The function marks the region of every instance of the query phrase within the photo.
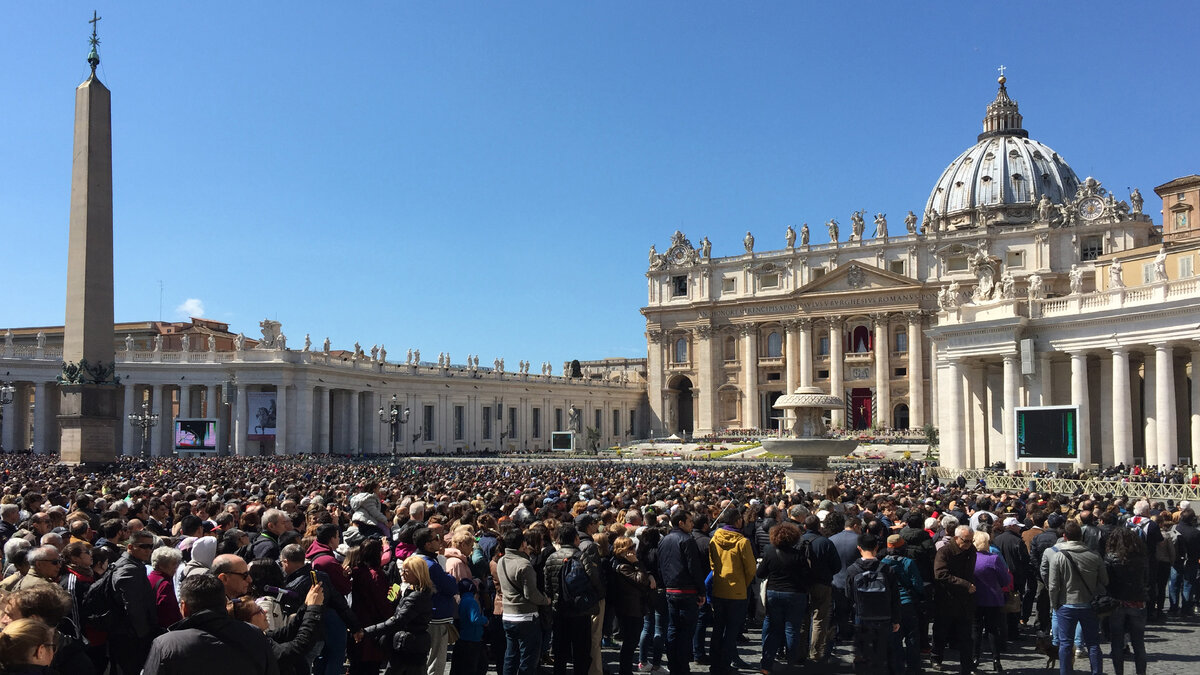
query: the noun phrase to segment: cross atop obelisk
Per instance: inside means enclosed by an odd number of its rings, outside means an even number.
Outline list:
[[[94,11],[88,59],[92,75],[76,88],[74,139],[69,225],[67,283],[62,372],[58,379],[60,394],[61,458],[64,463],[108,463],[115,459],[117,425],[118,379],[114,373],[113,214],[110,92],[94,73],[98,64],[96,24],[100,17]]]

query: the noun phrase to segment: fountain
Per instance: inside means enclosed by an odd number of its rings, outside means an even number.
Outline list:
[[[785,411],[793,411],[793,424],[784,436],[777,437],[767,437],[760,439],[763,449],[768,452],[792,457],[792,466],[785,473],[787,489],[809,492],[824,492],[833,481],[834,473],[827,468],[828,457],[847,455],[857,447],[858,441],[854,439],[837,439],[828,437],[823,417],[824,411],[843,408],[844,403],[839,397],[826,394],[817,386],[798,387],[794,393],[779,397],[773,407]]]

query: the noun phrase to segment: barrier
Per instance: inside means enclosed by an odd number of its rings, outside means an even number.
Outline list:
[[[1034,491],[1064,494],[1109,494],[1131,497],[1142,497],[1152,500],[1200,500],[1200,486],[1150,482],[1130,482],[1117,477],[1078,479],[1046,478],[1027,476],[1016,476],[1004,473],[976,469],[958,470],[939,467],[930,470],[944,481],[953,481],[961,474],[971,485],[982,478],[990,490],[1028,490],[1032,483]]]

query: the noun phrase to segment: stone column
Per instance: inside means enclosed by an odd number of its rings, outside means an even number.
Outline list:
[[[289,454],[290,450],[288,440],[288,434],[289,424],[287,412],[288,400],[287,394],[288,386],[282,383],[276,386],[276,432],[274,454],[281,455]]]
[[[704,325],[696,328],[693,333],[694,341],[693,366],[697,374],[698,402],[693,411],[693,423],[694,435],[700,436],[713,432],[716,427],[715,405],[717,400],[716,389],[720,381],[714,362],[713,336],[714,332],[711,326]],[[619,429],[613,433],[620,433]]]
[[[651,418],[647,427],[652,437],[656,427],[665,431],[667,426],[667,412],[664,406],[665,398],[665,379],[664,375],[665,363],[662,357],[662,344],[665,338],[661,331],[651,330],[646,333],[647,339],[647,394],[651,410]],[[651,284],[652,289],[656,284],[652,279]],[[662,436],[667,436],[670,432],[665,432]]]
[[[908,364],[907,371],[909,387],[909,425],[911,429],[920,429],[925,425],[924,384],[923,335],[921,329],[921,312],[910,312],[907,314]]]
[[[362,448],[360,434],[360,397],[359,392],[352,390],[349,393],[349,413],[350,417],[349,424],[349,444],[348,451],[352,456],[360,453]]]
[[[205,385],[205,402],[204,417],[218,420],[220,416],[217,407],[217,385],[213,384]]]
[[[1122,347],[1112,348],[1112,398],[1113,458],[1114,464],[1132,465],[1133,460],[1133,446],[1129,356],[1128,351]]]
[[[796,391],[799,385],[799,344],[798,333],[800,332],[798,320],[785,320],[784,324],[785,336],[785,394],[790,394]],[[786,430],[792,427],[795,416],[793,410],[784,410],[781,428]]]
[[[1015,409],[1019,404],[1019,357],[1017,353],[1003,355],[1003,413],[1002,426],[1004,442],[1004,447],[1000,453],[992,453],[992,461],[997,461],[997,454],[1002,454],[1007,466],[1015,466]]]
[[[798,321],[799,329],[799,343],[798,347],[799,355],[799,387],[810,387],[813,383],[813,351],[812,347],[813,337],[813,319],[804,318]]]
[[[1191,443],[1190,454],[1192,464],[1200,463],[1200,348],[1194,348],[1191,352],[1191,378],[1190,439]]]
[[[1074,351],[1070,353],[1071,365],[1071,403],[1078,406],[1078,447],[1077,464],[1082,466],[1092,463],[1090,417],[1090,407],[1087,368],[1087,353],[1082,351]]]
[[[128,418],[129,414],[141,411],[134,408],[140,404],[140,398],[134,398],[137,391],[137,385],[127,382],[124,386],[124,407],[119,421],[123,425],[122,434],[122,454],[126,456],[133,456],[137,454],[141,437],[140,433],[129,424]],[[10,447],[6,439],[5,446],[6,450]]]
[[[2,413],[2,435],[0,435],[0,445],[5,453],[10,453],[15,452],[17,443],[18,413],[17,404],[20,400],[18,396],[19,390],[14,384],[13,402],[3,406]],[[126,387],[127,391],[133,387]]]
[[[34,383],[34,429],[33,448],[35,454],[45,454],[47,450],[47,444],[51,427],[50,407],[48,399],[48,387],[46,382],[39,381]]]
[[[890,352],[891,348],[889,315],[885,313],[881,313],[872,315],[874,334],[873,344],[874,348],[876,396],[876,408],[873,412],[875,424],[881,427],[890,429],[893,425],[890,394]]]
[[[236,402],[232,416],[234,420],[234,428],[233,439],[234,451],[237,456],[246,456],[248,451],[247,426],[248,422],[247,407],[248,386],[240,383],[237,386]]]
[[[963,428],[964,402],[962,392],[962,375],[960,359],[950,358],[939,369],[939,398],[944,402],[939,410],[940,430],[940,453],[941,465],[953,469],[963,469],[966,465],[966,452]]]
[[[1155,390],[1158,458],[1160,464],[1169,466],[1178,463],[1178,439],[1176,433],[1176,423],[1174,389],[1173,345],[1169,343],[1158,343],[1153,345],[1155,349],[1155,357],[1156,385]]]
[[[845,397],[843,377],[844,358],[843,354],[842,317],[838,316],[828,316],[829,326],[830,354],[830,383],[831,395],[841,398]],[[845,413],[845,406],[831,411],[831,425],[835,428],[845,428],[847,424]]]
[[[330,454],[331,450],[331,413],[332,393],[330,387],[321,387],[319,391],[320,402],[319,421],[318,446],[315,450],[317,454]]]
[[[186,384],[179,385],[179,406],[177,418],[188,418],[192,417],[191,408],[191,394],[190,385]]]
[[[940,379],[938,371],[938,351],[936,343],[931,342],[929,354],[930,376],[930,403],[928,421],[935,427],[940,428],[941,424],[940,418],[939,397]]]
[[[292,436],[292,450],[298,453],[303,452],[315,454],[317,450],[313,435],[313,409],[315,393],[313,386],[301,383],[297,388],[297,413],[295,422],[292,426],[297,430]]]
[[[1053,381],[1051,353],[1042,353],[1038,355],[1039,367],[1040,401],[1040,405],[1045,406],[1052,405],[1053,397],[1053,392],[1052,379]]]
[[[1144,439],[1145,455],[1144,459],[1146,466],[1157,466],[1162,463],[1158,449],[1157,414],[1157,370],[1152,353],[1145,353],[1143,360],[1144,379],[1143,386],[1143,422],[1142,431]]]
[[[165,387],[161,384],[156,384],[152,386],[151,401],[151,411],[158,415],[158,425],[150,430],[150,457],[159,457],[163,455],[162,442],[163,437],[162,426],[171,425],[173,421],[165,405]]]
[[[759,404],[759,396],[757,384],[757,341],[758,333],[756,325],[748,324],[740,327],[743,340],[742,379],[744,398],[744,418],[742,422],[745,428],[758,428],[760,423]]]

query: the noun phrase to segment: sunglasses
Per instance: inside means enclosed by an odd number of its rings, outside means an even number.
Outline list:
[[[250,572],[241,572],[231,571],[224,574],[235,575],[241,577],[245,580],[250,581]]]
[[[141,544],[132,544],[131,547],[146,550],[153,549],[155,544],[149,543],[143,543]]]

